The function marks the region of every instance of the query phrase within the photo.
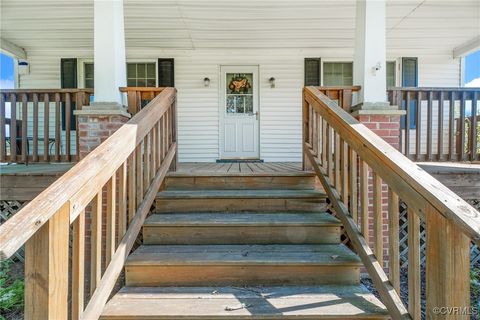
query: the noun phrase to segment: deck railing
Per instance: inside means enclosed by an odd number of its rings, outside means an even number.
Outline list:
[[[78,162],[79,141],[76,129],[78,124],[77,119],[73,112],[89,105],[93,94],[93,89],[1,89],[0,94],[0,162],[23,163],[50,162]],[[122,87],[119,91],[127,93],[128,101],[128,112],[133,115],[137,113],[166,88],[155,87]]]
[[[349,111],[353,105],[354,99],[353,97],[354,93],[358,92],[361,88],[360,86],[325,86],[321,87],[315,87],[330,99],[336,101],[338,105],[342,107],[344,110]]]
[[[98,319],[140,231],[158,190],[171,164],[175,164],[176,150],[176,92],[174,88],[167,88],[104,142],[0,227],[0,259],[5,259],[13,255],[25,243],[25,319],[69,319],[67,310],[71,310],[71,319]],[[91,247],[89,260],[84,256],[86,238],[90,238]],[[86,215],[91,217],[91,228],[85,228]],[[69,288],[71,288],[71,303],[69,304]],[[86,275],[85,269],[89,269],[90,278]],[[71,265],[69,273],[69,257],[71,257]],[[71,241],[72,249],[68,249]]]
[[[46,89],[42,90],[30,89],[1,89],[0,94],[0,162],[64,162],[77,161],[78,138],[75,132],[76,128],[76,118],[73,114],[73,110],[81,110],[83,106],[88,105],[93,91],[86,89]]]
[[[303,118],[304,149],[306,165],[313,167],[328,195],[336,214],[341,220],[352,245],[362,260],[374,284],[393,319],[421,319],[420,223],[422,219],[426,225],[426,319],[446,318],[437,308],[455,308],[468,312],[470,305],[469,251],[470,241],[480,244],[480,213],[394,148],[355,119],[315,87],[306,87],[304,91]],[[399,203],[401,199],[408,207],[408,309],[404,305],[400,298],[399,247]],[[388,212],[388,248],[384,248],[383,216]],[[388,250],[389,262],[387,275],[383,269],[384,250]],[[372,218],[374,226],[369,225]]]
[[[133,115],[137,113],[163,90],[165,88],[159,87],[121,87],[120,90],[122,92],[127,93],[128,105],[128,112]]]
[[[389,88],[387,92],[389,101],[393,105],[398,105],[401,109],[406,110],[406,115],[402,117],[402,125],[401,148],[402,153],[412,160],[421,161],[480,161],[480,88]]]

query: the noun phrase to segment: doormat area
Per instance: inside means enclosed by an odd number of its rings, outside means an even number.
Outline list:
[[[237,159],[239,160],[233,159],[218,159],[217,158],[216,163],[262,163],[265,161],[261,159]]]

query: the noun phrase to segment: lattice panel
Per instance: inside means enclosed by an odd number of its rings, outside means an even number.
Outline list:
[[[399,230],[400,234],[399,236],[400,240],[399,244],[400,248],[400,264],[401,268],[406,268],[408,265],[408,230],[407,211],[407,207],[405,203],[401,202],[400,205],[400,215]],[[425,225],[424,221],[421,221],[420,230],[420,245],[421,265],[425,267],[426,259],[426,236]],[[471,263],[471,267],[480,267],[480,248],[472,243],[470,251]],[[480,211],[480,200],[472,200],[468,202],[475,208]]]
[[[6,221],[23,207],[27,202],[13,201],[0,200],[0,225],[4,223]],[[13,259],[19,260],[23,262],[24,260],[24,249],[23,248],[19,250],[18,250],[13,257]]]

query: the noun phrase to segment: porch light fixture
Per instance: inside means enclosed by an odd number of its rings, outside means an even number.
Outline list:
[[[269,80],[270,86],[271,88],[275,88],[275,83],[276,79],[273,77],[272,76]]]
[[[205,87],[209,87],[210,83],[210,79],[207,77],[206,77],[202,80],[204,81],[204,85]]]
[[[379,62],[377,62],[377,63],[372,69],[374,75],[376,75],[376,74],[382,67],[381,63]]]

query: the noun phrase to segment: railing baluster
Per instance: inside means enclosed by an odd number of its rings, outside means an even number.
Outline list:
[[[65,145],[66,157],[66,161],[71,161],[71,113],[72,107],[71,96],[69,92],[65,93],[65,106],[64,110],[65,114]],[[77,150],[78,155],[79,154],[79,150]]]
[[[409,313],[412,315],[413,319],[421,319],[421,282],[420,275],[421,277],[420,262],[420,219],[413,209],[408,208],[407,218],[408,222],[408,305]]]
[[[22,155],[21,159],[25,164],[28,160],[28,132],[27,128],[28,122],[28,97],[26,93],[22,93],[22,135],[21,139],[22,149]]]
[[[350,174],[349,178],[350,200],[350,211],[353,219],[358,225],[358,190],[357,179],[358,175],[357,170],[357,155],[355,151],[351,148],[349,148],[349,162]]]
[[[156,169],[156,142],[155,144],[156,138],[156,134],[155,125],[150,132],[150,160],[150,179],[148,180],[152,181],[155,176],[157,170]]]
[[[444,153],[444,145],[443,147],[444,142],[443,138],[444,132],[444,92],[440,90],[439,94],[438,103],[438,137],[437,160],[439,160],[443,159]]]
[[[16,110],[17,104],[17,99],[16,94],[12,93],[10,96],[10,106],[11,110],[10,125],[10,162],[14,162],[13,163],[17,162],[17,108]]]
[[[450,92],[449,114],[449,160],[452,161],[454,160],[454,155],[459,151],[455,151],[455,138],[456,134],[455,121],[455,94],[453,90],[452,92]]]
[[[120,167],[118,171],[118,213],[119,225],[118,230],[119,228],[118,240],[117,245],[125,234],[127,227],[127,162],[124,162]]]
[[[128,223],[130,224],[135,214],[136,210],[136,181],[135,183],[136,175],[136,165],[135,163],[136,159],[135,155],[135,151],[134,150],[134,154],[130,155],[129,159],[128,160]]]
[[[340,184],[340,148],[340,136],[334,131],[334,181],[334,185],[337,189],[338,188]]]
[[[136,170],[136,203],[139,204],[142,202],[143,198],[143,187],[144,189],[143,182],[143,161],[142,156],[143,146],[143,142],[136,147],[135,154],[136,160],[135,158]]]
[[[461,92],[460,93],[460,109],[459,130],[459,136],[457,137],[459,140],[457,146],[458,144],[458,160],[460,161],[464,161],[465,159],[465,134],[466,136],[465,127],[465,115],[466,101],[465,92],[463,91]]]
[[[91,251],[90,292],[91,296],[95,290],[100,282],[102,273],[102,189],[93,199],[91,203]]]
[[[360,209],[361,217],[361,231],[368,244],[369,240],[369,213],[368,209],[369,205],[368,184],[368,166],[364,161],[360,159],[360,199],[361,211]]]
[[[333,144],[334,140],[333,129],[327,123],[327,149],[326,156],[327,158],[328,176],[331,182],[334,182],[334,175],[333,177],[334,169],[333,152]]]
[[[340,147],[341,161],[341,168],[340,166],[341,174],[341,196],[342,200],[347,208],[349,205],[348,200],[349,198],[348,193],[349,195],[348,181],[349,177],[348,162],[348,146],[342,138],[341,141]]]
[[[400,268],[399,237],[399,199],[397,194],[389,187],[388,192],[388,211],[389,233],[389,279],[394,287],[398,294],[400,294]]]
[[[432,104],[433,96],[433,92],[428,90],[427,95],[427,151],[426,160],[428,161],[432,160],[432,151],[433,145],[432,141],[433,131],[433,108]]]
[[[33,127],[32,156],[33,162],[37,162],[38,160],[38,139],[39,127],[38,129],[39,121],[39,98],[37,93],[33,93]]]
[[[371,171],[373,172],[373,227],[375,247],[375,252],[377,259],[382,267],[384,267],[383,262],[383,218],[382,205],[383,201],[382,192],[382,181],[379,175],[375,171]]]
[[[416,127],[415,131],[416,141],[416,151],[415,160],[420,161],[421,156],[422,142],[421,137],[422,139],[422,127],[421,123],[422,117],[421,113],[422,109],[422,92],[418,90],[417,95],[416,117]]]
[[[49,120],[50,116],[49,99],[49,94],[45,92],[44,97],[44,132],[43,137],[44,141],[43,142],[44,144],[43,159],[46,162],[50,161],[49,160]]]
[[[106,212],[106,248],[106,264],[109,264],[114,253],[116,248],[116,213],[116,174],[110,178],[110,179],[106,186],[107,205]]]
[[[328,138],[327,131],[328,126],[326,121],[322,118],[322,140],[321,138],[322,144],[322,151],[321,160],[322,166],[326,171],[327,169],[327,152]]]
[[[149,141],[150,137],[148,133],[143,140],[144,152],[144,157],[143,155],[144,163],[144,168],[143,177],[144,181],[143,183],[146,189],[149,184],[150,176],[150,145]]]
[[[60,161],[61,145],[61,101],[60,103],[61,98],[60,93],[55,93],[55,161]]]
[[[84,306],[84,258],[85,246],[84,242],[85,236],[85,211],[82,211],[73,224],[73,231],[72,236],[73,240],[72,255],[72,319],[80,319]]]
[[[410,159],[411,141],[411,123],[410,119],[412,110],[411,109],[411,92],[407,90],[406,95],[406,102],[405,107],[406,111],[405,120],[405,156]]]
[[[9,96],[2,93],[0,93],[0,162],[5,162],[6,158],[6,124],[5,113],[6,109],[5,104],[6,96]]]
[[[479,142],[477,138],[477,133],[478,117],[477,113],[478,113],[477,105],[478,97],[478,93],[473,91],[472,96],[472,111],[471,115],[472,117],[470,133],[470,160],[473,161],[478,160],[478,155],[480,154],[477,150],[477,149]]]

